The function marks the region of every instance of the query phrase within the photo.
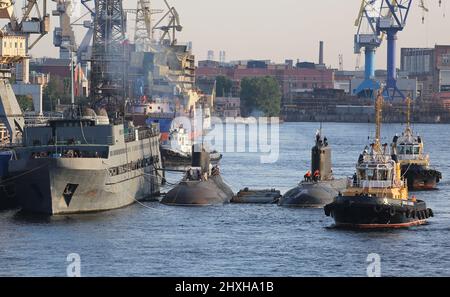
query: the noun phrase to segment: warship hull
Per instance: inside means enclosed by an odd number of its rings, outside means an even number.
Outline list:
[[[16,182],[16,193],[19,205],[23,211],[28,212],[55,215],[105,211],[125,207],[137,201],[149,198],[159,193],[159,184],[148,176],[155,173],[150,168],[137,170],[124,175],[119,179],[111,178],[109,171],[102,159],[75,159],[70,160],[58,159],[38,159],[27,162],[23,165],[21,170],[15,171],[18,178]],[[16,168],[21,165],[16,164]]]
[[[339,192],[346,188],[347,182],[344,178],[331,181],[309,182],[303,182],[295,188],[287,192],[279,201],[279,206],[288,207],[311,208],[321,208],[328,204],[333,202],[334,198],[338,196]]]
[[[363,229],[403,228],[426,224],[428,218],[433,217],[433,211],[427,208],[425,202],[421,201],[414,202],[370,197],[366,196],[360,196],[352,197],[338,196],[334,202],[325,206],[325,214],[334,218],[336,227]]]
[[[424,168],[420,166],[402,166],[402,174],[406,177],[409,189],[413,191],[424,191],[435,190],[442,177],[441,173],[435,170],[431,169]]]

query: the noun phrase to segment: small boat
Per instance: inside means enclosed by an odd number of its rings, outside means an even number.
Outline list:
[[[338,195],[332,203],[325,206],[325,214],[334,218],[337,227],[361,228],[365,229],[384,228],[401,228],[426,224],[428,218],[433,217],[433,211],[427,207],[425,202],[418,200],[414,197],[409,198],[407,185],[402,177],[400,164],[396,155],[388,154],[388,144],[381,145],[381,125],[383,98],[379,92],[376,104],[376,134],[374,143],[367,147],[358,159],[355,176],[349,179],[347,189]]]
[[[231,202],[237,204],[270,204],[277,203],[281,196],[280,191],[274,189],[258,190],[254,190],[246,188],[240,191],[239,191],[237,195],[233,197]]]
[[[294,188],[287,192],[279,201],[279,206],[289,207],[312,208],[324,207],[327,204],[331,203],[338,193],[346,188],[347,179],[335,179],[332,170],[332,151],[327,138],[322,136],[321,129],[316,134],[316,142],[311,151],[311,170],[305,175],[305,179]],[[314,172],[318,175],[316,177],[312,176]]]
[[[223,180],[218,166],[212,167],[209,158],[209,154],[203,149],[195,150],[193,146],[192,161],[192,166],[186,173],[182,181],[173,189],[166,194],[161,201],[161,203],[170,206],[207,206],[229,204],[234,195],[233,192]]]
[[[393,140],[392,149],[398,159],[401,166],[402,175],[406,177],[409,190],[434,190],[442,178],[442,173],[430,167],[430,156],[424,153],[424,141],[419,135],[415,135],[411,126],[410,116],[411,114],[411,100],[408,96],[407,101],[407,125],[405,130],[401,136],[396,135]]]
[[[178,127],[170,130],[168,140],[163,142],[161,146],[161,154],[165,165],[178,165],[183,164],[187,165],[191,163],[192,157],[191,151],[192,145],[192,141],[190,140],[189,133],[181,125]],[[210,161],[213,163],[217,163],[221,160],[223,156],[216,151],[211,151],[213,152],[209,152]]]

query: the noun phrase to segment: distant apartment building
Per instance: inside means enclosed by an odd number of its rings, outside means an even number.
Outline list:
[[[241,116],[240,107],[240,98],[238,97],[217,97],[215,103],[215,115],[222,118],[232,117],[233,118],[239,117]]]
[[[238,61],[229,63],[225,65],[211,61],[200,61],[199,66],[196,72],[196,76],[198,80],[207,79],[214,79],[218,76],[224,76],[233,81],[233,92],[232,96],[239,96],[241,80],[245,78],[270,76],[275,78],[279,83],[284,102],[289,102],[294,98],[296,93],[311,91],[315,89],[330,89],[334,88],[334,70],[325,68],[321,65],[316,65],[313,63],[298,63],[294,66],[292,62],[288,60],[283,64],[275,64],[268,61]]]
[[[433,48],[401,48],[401,71],[408,75],[409,78],[416,78],[418,82],[418,90],[421,95],[426,98],[431,98],[434,93],[450,91],[450,45],[437,45]]]

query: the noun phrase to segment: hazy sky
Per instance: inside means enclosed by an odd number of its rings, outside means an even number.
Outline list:
[[[227,60],[248,59],[270,59],[277,62],[283,62],[286,58],[313,61],[318,61],[318,44],[320,39],[325,42],[325,62],[332,67],[338,67],[338,56],[343,53],[345,69],[354,69],[356,57],[353,53],[353,37],[356,31],[354,24],[360,5],[361,0],[322,0],[318,1],[294,0],[173,0],[169,2],[178,9],[184,29],[178,39],[182,42],[192,41],[197,60],[206,59],[208,49],[214,50],[218,59],[220,49],[227,52]],[[438,0],[427,0],[430,11],[426,16],[425,24],[422,24],[422,13],[416,0],[404,32],[399,33],[399,47],[424,47],[436,44],[450,44],[450,5],[449,0],[443,0],[443,5],[439,9]],[[52,34],[48,35],[33,51],[33,55],[57,56],[57,51],[52,44]],[[377,67],[384,68],[386,64],[386,49],[384,45],[377,51]],[[136,0],[127,0],[123,2],[126,8],[136,8]],[[163,7],[163,0],[153,0],[155,8]],[[52,18],[53,24],[58,22],[58,18]],[[50,1],[51,6],[56,5]]]

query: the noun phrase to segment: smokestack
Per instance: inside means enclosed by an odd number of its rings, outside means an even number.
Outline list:
[[[324,42],[322,41],[320,41],[319,54],[319,65],[324,65]]]

